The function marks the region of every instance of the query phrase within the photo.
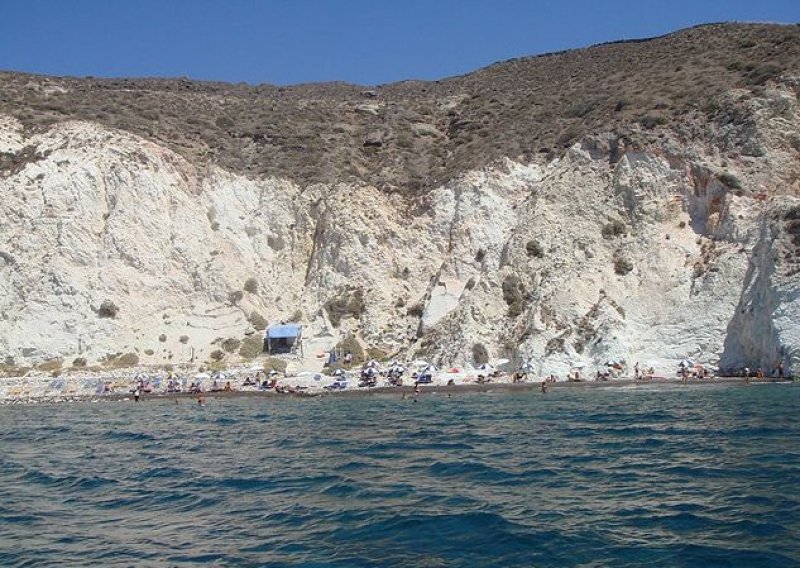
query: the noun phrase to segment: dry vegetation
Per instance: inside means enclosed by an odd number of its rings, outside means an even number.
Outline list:
[[[702,120],[715,111],[708,105],[715,95],[732,87],[757,89],[771,78],[800,72],[800,26],[717,24],[697,27],[653,39],[603,44],[595,47],[502,62],[470,74],[433,82],[408,81],[370,88],[338,83],[284,87],[192,81],[184,79],[135,79],[53,78],[14,73],[0,73],[0,111],[16,116],[31,130],[69,119],[91,120],[163,143],[194,163],[213,163],[250,176],[284,176],[303,184],[357,179],[388,191],[413,193],[506,155],[528,161],[557,154],[586,132],[613,131],[622,137],[631,135],[631,124],[651,129],[664,125],[685,129],[684,119],[689,113]],[[32,156],[0,156],[6,162],[36,158]]]

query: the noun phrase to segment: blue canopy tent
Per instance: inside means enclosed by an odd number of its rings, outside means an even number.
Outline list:
[[[271,354],[286,353],[300,353],[302,356],[302,326],[298,324],[281,324],[270,326],[265,333],[264,342],[264,350]]]

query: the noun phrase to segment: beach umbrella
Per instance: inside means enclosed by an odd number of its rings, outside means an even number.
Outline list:
[[[206,373],[197,373],[194,378],[198,380],[210,379],[212,377]]]
[[[498,359],[493,362],[494,366],[498,367],[506,364],[510,363],[510,360],[506,358],[501,358],[499,359]]]
[[[416,360],[412,362],[412,366],[417,367],[427,367],[430,365],[427,361],[423,360],[419,359],[421,360]]]

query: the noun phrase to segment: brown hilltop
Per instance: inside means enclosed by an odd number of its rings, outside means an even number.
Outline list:
[[[70,119],[90,120],[131,132],[166,145],[196,164],[212,163],[249,176],[282,176],[302,184],[358,180],[386,190],[412,191],[425,188],[504,156],[531,161],[556,154],[585,133],[611,131],[625,137],[631,124],[672,126],[689,137],[700,135],[691,125],[700,125],[715,113],[714,96],[732,87],[758,88],[771,78],[800,72],[800,25],[739,24],[712,24],[693,28],[652,39],[609,43],[588,48],[505,61],[466,75],[432,82],[410,81],[372,87],[333,83],[281,87],[192,81],[184,79],[122,79],[60,78],[0,72],[0,111],[15,116],[31,129]]]

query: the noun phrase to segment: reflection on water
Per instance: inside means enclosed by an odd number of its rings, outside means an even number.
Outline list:
[[[783,566],[800,564],[800,427],[796,419],[800,385],[762,387],[669,387],[644,390],[554,389],[549,393],[424,394],[418,403],[395,396],[275,400],[259,398],[209,399],[206,407],[160,401],[0,407],[0,566],[72,565],[159,566],[195,563],[234,566],[309,564],[320,566],[700,565]]]

